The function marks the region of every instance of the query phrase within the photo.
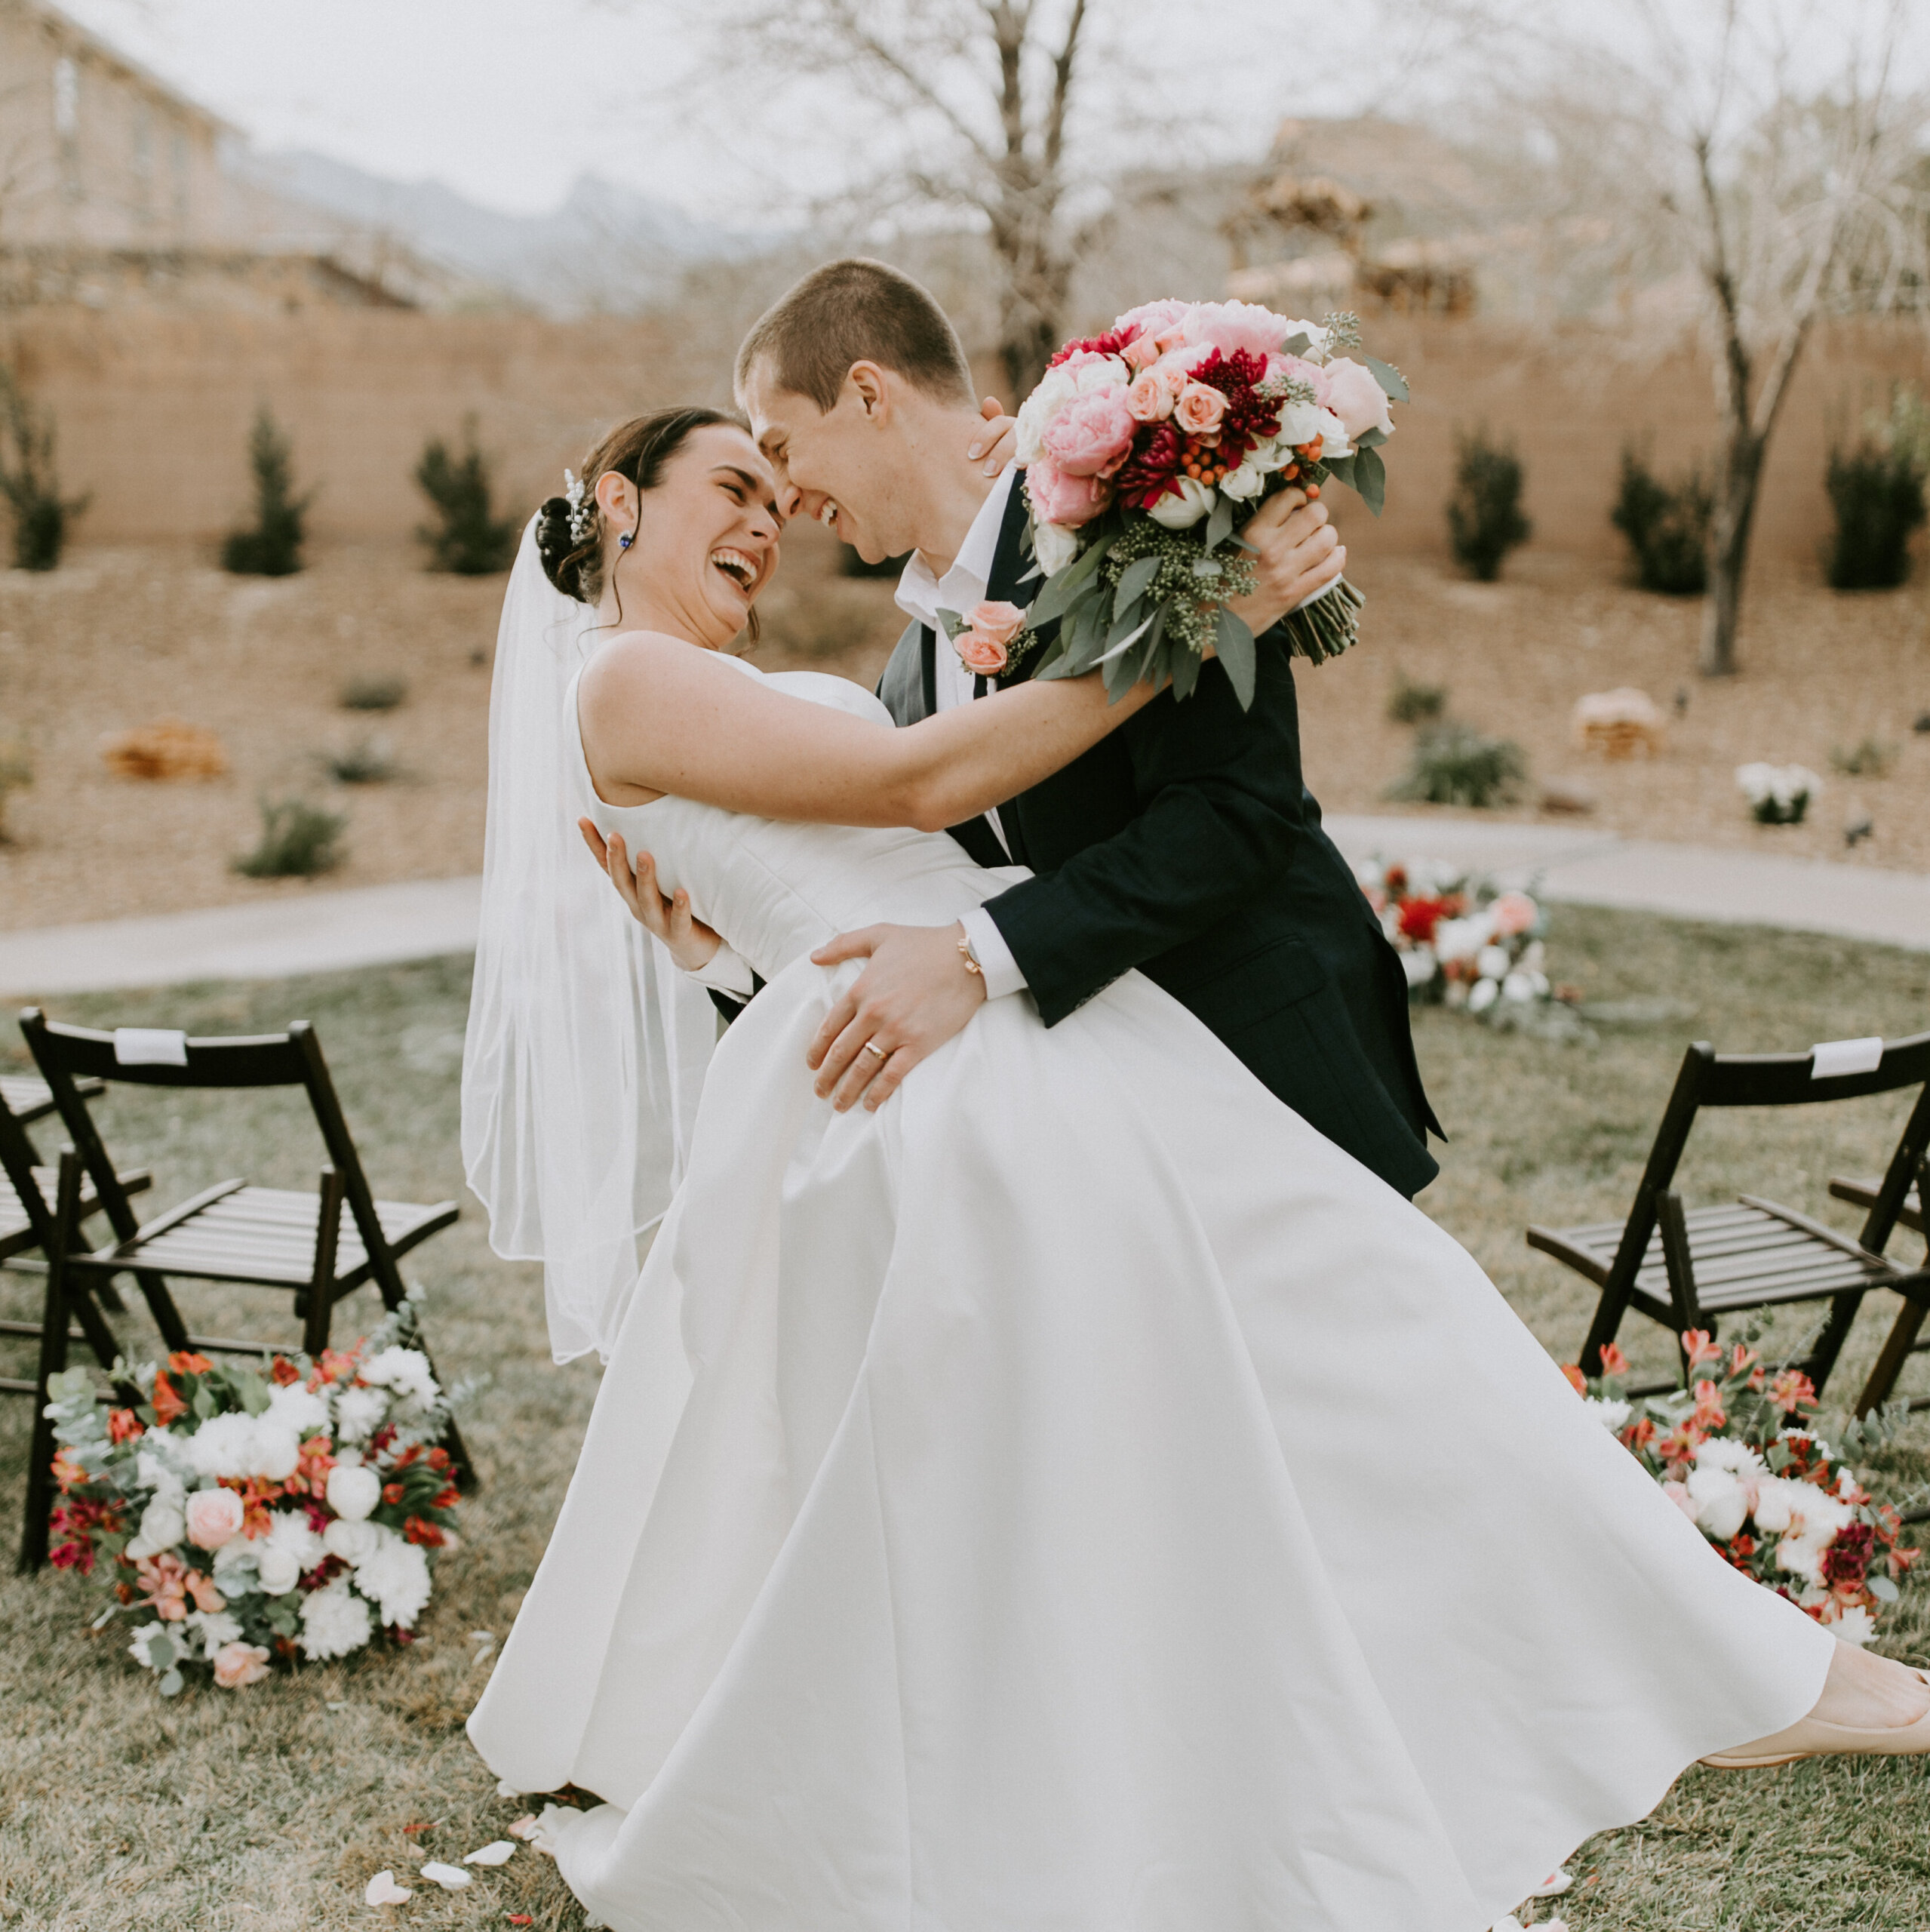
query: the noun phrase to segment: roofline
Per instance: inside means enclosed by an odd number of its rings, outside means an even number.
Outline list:
[[[97,35],[51,0],[16,0],[23,10],[78,45],[84,52],[223,134],[246,139],[246,130],[185,94],[180,89]]]

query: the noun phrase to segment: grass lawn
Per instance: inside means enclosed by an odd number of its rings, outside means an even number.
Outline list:
[[[419,1642],[229,1694],[198,1684],[170,1703],[124,1655],[119,1627],[90,1635],[92,1592],[57,1574],[0,1583],[0,1923],[61,1932],[280,1932],[368,1923],[361,1887],[384,1866],[407,1882],[424,1854],[452,1860],[500,1834],[522,1806],[499,1799],[460,1728],[486,1678],[469,1632],[507,1631],[558,1506],[597,1381],[595,1364],[549,1364],[537,1270],[494,1260],[472,1200],[461,1223],[413,1256],[407,1272],[428,1284],[427,1334],[446,1376],[490,1371],[495,1380],[463,1423],[484,1484],[466,1507],[465,1547],[444,1562]],[[1419,1015],[1420,1048],[1437,1106],[1455,1137],[1424,1206],[1471,1247],[1546,1344],[1566,1358],[1579,1346],[1589,1303],[1560,1269],[1523,1246],[1523,1223],[1609,1218],[1625,1208],[1686,1037],[1737,1050],[1805,1047],[1821,1038],[1916,1030],[1930,1020],[1930,955],[1564,908],[1550,937],[1559,974],[1602,999],[1661,994],[1695,1007],[1692,1021],[1604,1033],[1592,1051],[1498,1035],[1438,1011]],[[1930,1864],[1930,1776],[1922,1761],[1842,1762],[1736,1776],[1692,1770],[1644,1824],[1591,1841],[1575,1863],[1583,1883],[1559,1908],[1578,1932],[1829,1932],[1920,1927]],[[468,962],[450,960],[297,983],[59,1001],[57,1017],[99,1023],[184,1025],[198,1032],[257,1031],[304,1017],[315,1022],[378,1192],[426,1201],[463,1194],[456,1119]],[[102,1112],[120,1158],[155,1168],[157,1204],[229,1174],[308,1186],[321,1157],[300,1107],[277,1095],[195,1097],[123,1091]],[[1830,1173],[1879,1167],[1904,1109],[1873,1100],[1808,1115],[1710,1118],[1692,1143],[1684,1181],[1692,1202],[1756,1189],[1852,1227],[1824,1195]],[[582,1924],[548,1861],[524,1851],[452,1896],[423,1883],[398,1918],[420,1927],[497,1927],[516,1912],[549,1929]],[[1930,1661],[1930,1591],[1919,1592],[1889,1620],[1889,1648]],[[28,1404],[0,1410],[6,1495],[22,1493]],[[1930,1475],[1930,1426],[1915,1423],[1887,1481],[1907,1489]],[[1889,1314],[1871,1308],[1833,1393],[1853,1394]],[[254,1333],[292,1334],[286,1308],[264,1296]],[[352,1335],[374,1319],[370,1297],[345,1305],[339,1331]],[[236,1312],[197,1300],[189,1319],[211,1328]],[[33,1284],[14,1277],[10,1311],[28,1312]],[[1630,1352],[1659,1364],[1664,1353],[1645,1337]]]

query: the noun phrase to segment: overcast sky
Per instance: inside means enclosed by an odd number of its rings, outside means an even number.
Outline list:
[[[247,131],[262,149],[308,148],[399,179],[435,178],[490,206],[524,213],[553,208],[577,175],[590,171],[734,225],[754,225],[757,201],[777,177],[828,186],[850,103],[827,102],[812,125],[763,126],[742,92],[689,84],[705,44],[705,0],[61,0],[82,21]],[[1314,7],[1307,0],[1178,0],[1155,10],[1139,0],[1114,0],[1111,12],[1143,41],[1148,29],[1205,57],[1171,63],[1178,103],[1195,115],[1203,141],[1223,150],[1262,152],[1272,128],[1287,113],[1353,112],[1366,97],[1360,41],[1372,9],[1364,0]],[[1295,21],[1295,79],[1281,29]],[[1303,23],[1324,20],[1313,47]]]

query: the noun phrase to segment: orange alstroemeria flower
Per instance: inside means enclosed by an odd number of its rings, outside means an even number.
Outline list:
[[[1605,1375],[1618,1376],[1626,1374],[1629,1368],[1628,1358],[1615,1343],[1610,1342],[1603,1345],[1600,1355],[1602,1373]]]
[[[213,1365],[207,1358],[196,1353],[177,1351],[170,1354],[168,1359],[168,1369],[177,1374],[203,1375],[210,1372]]]
[[[165,1371],[155,1374],[152,1401],[158,1426],[165,1428],[186,1412],[187,1404],[174,1386]]]

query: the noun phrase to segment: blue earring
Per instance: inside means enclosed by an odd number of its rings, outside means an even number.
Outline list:
[[[627,551],[632,546],[633,540],[631,535],[628,534],[619,534],[619,551]]]

